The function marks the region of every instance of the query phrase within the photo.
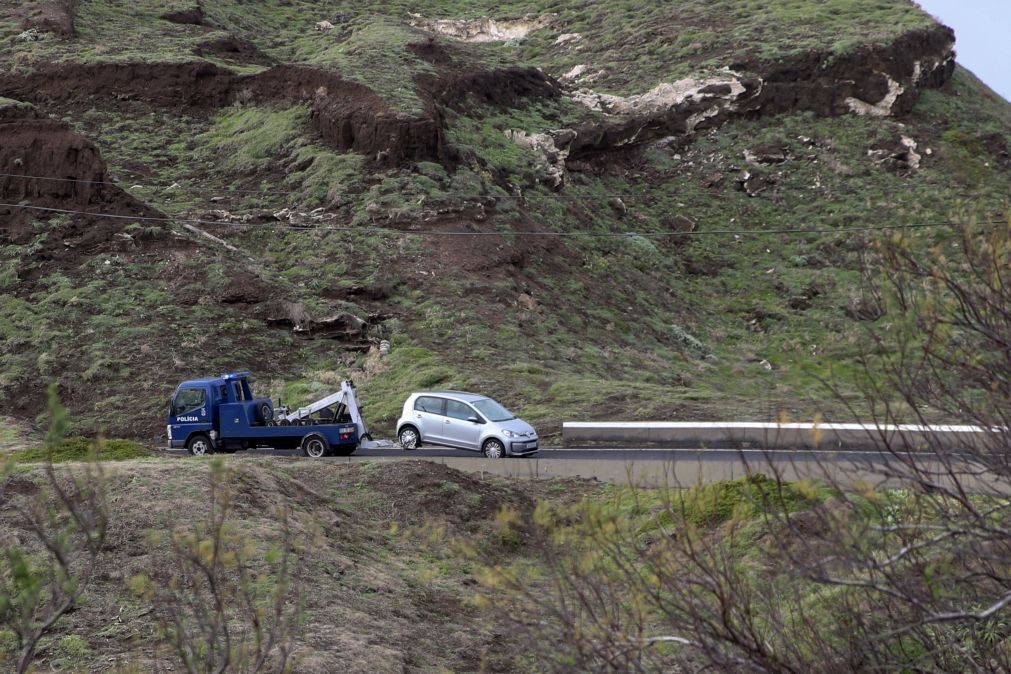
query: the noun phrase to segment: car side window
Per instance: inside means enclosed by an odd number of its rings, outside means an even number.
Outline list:
[[[445,399],[426,396],[422,396],[417,399],[415,403],[415,410],[439,415],[445,415]]]
[[[469,418],[477,416],[476,412],[468,405],[459,401],[447,400],[446,403],[446,416],[450,417],[454,419],[465,420]]]
[[[176,396],[173,408],[176,415],[184,414],[198,409],[203,407],[205,403],[205,390],[201,388],[195,388],[191,389],[184,389],[178,392]]]

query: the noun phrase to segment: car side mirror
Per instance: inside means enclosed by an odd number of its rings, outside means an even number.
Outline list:
[[[467,422],[468,421],[472,423],[479,424],[483,423],[478,417],[472,416],[467,418]]]

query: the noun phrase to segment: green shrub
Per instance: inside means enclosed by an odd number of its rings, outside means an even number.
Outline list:
[[[59,640],[58,646],[59,654],[66,660],[65,664],[75,663],[80,661],[91,654],[92,650],[87,641],[82,637],[78,635],[68,635]]]
[[[695,486],[688,490],[678,504],[684,520],[698,527],[713,527],[735,518],[751,518],[768,511],[795,511],[813,503],[813,499],[804,495],[790,483],[779,483],[763,474],[756,474],[734,480]]]
[[[19,643],[17,634],[9,629],[0,630],[0,663],[13,657],[19,651]]]

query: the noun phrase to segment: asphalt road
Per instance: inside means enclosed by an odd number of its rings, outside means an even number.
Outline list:
[[[684,449],[631,448],[627,449],[575,448],[546,448],[531,456],[491,460],[476,452],[439,448],[406,451],[388,440],[363,446],[353,456],[333,457],[317,461],[356,463],[367,461],[427,460],[471,473],[522,478],[587,478],[619,484],[635,483],[641,486],[689,485],[724,480],[731,480],[758,472],[773,473],[786,480],[813,479],[820,482],[830,479],[835,484],[874,484],[880,486],[901,486],[905,483],[895,479],[896,457],[875,451],[836,450]],[[943,482],[946,469],[933,454],[917,454],[915,461],[921,468],[934,471]],[[299,450],[251,450],[235,456],[299,456]],[[982,477],[969,477],[968,489],[988,489],[992,486]]]
[[[599,448],[545,448],[528,457],[512,457],[510,461],[551,460],[608,460],[626,462],[662,461],[687,461],[739,462],[742,458],[762,462],[849,463],[884,462],[884,457],[880,452],[854,451],[777,450],[695,449],[667,449],[645,448],[609,449]],[[363,447],[354,454],[355,458],[382,457],[413,458],[477,458],[483,456],[478,452],[440,448],[424,448],[408,452],[394,445],[393,447]]]

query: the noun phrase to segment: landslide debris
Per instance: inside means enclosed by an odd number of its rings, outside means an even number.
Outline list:
[[[625,97],[599,93],[587,88],[577,88],[567,94],[572,100],[606,116],[604,123],[594,122],[575,127],[576,137],[563,146],[571,160],[633,144],[640,144],[671,136],[689,136],[696,132],[716,128],[732,118],[752,118],[807,110],[821,116],[852,114],[875,116],[902,116],[909,113],[924,88],[938,88],[949,80],[954,70],[954,35],[950,28],[939,26],[933,29],[913,31],[886,45],[866,47],[846,56],[827,51],[812,51],[772,64],[757,61],[734,63],[710,78],[691,78],[660,84],[644,94]]]
[[[411,25],[427,31],[446,36],[465,42],[479,43],[521,40],[534,31],[550,26],[556,19],[558,15],[550,14],[534,18],[529,16],[513,20],[499,20],[488,18],[469,20],[440,19],[436,20],[426,18],[420,14],[412,13]]]

